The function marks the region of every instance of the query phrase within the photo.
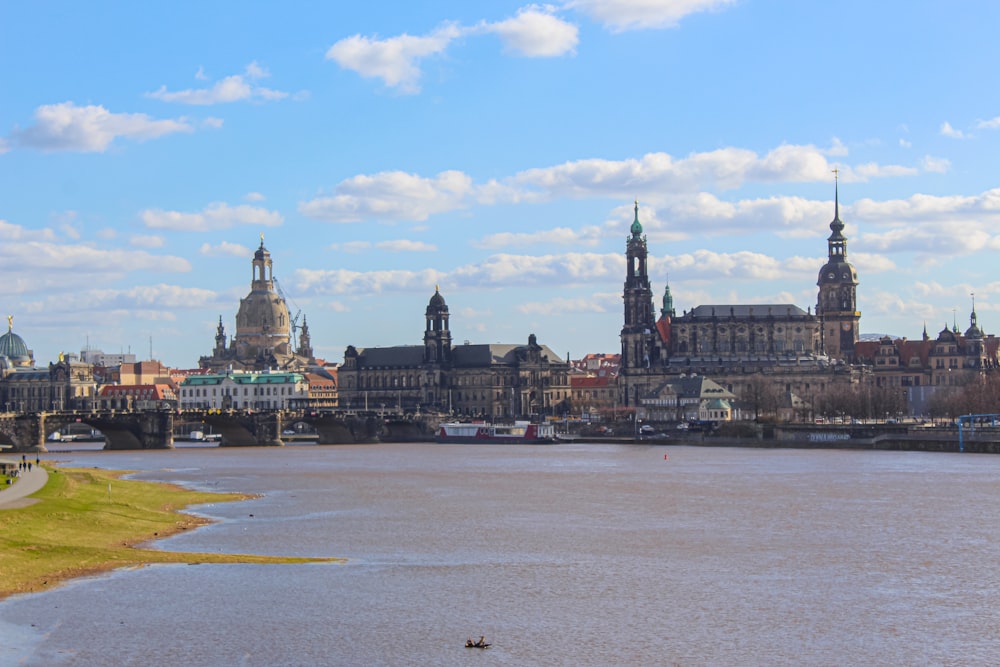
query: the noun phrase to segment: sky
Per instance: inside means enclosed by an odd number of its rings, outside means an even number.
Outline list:
[[[239,301],[250,291],[252,256],[262,236],[292,315],[308,323],[316,356],[341,362],[345,347],[421,344],[426,304],[438,285],[449,306],[455,343],[526,343],[530,333],[563,356],[619,352],[626,245],[635,200],[650,249],[649,271],[657,309],[668,281],[678,314],[701,304],[789,303],[814,310],[834,210],[835,172],[850,261],[858,271],[862,333],[914,337],[955,324],[965,330],[974,299],[981,328],[1000,335],[1000,172],[999,2],[735,0],[572,0],[550,4],[440,0],[420,2],[4,2],[0,7],[0,304],[41,365],[88,347],[192,369],[212,349],[219,317],[232,337]]]

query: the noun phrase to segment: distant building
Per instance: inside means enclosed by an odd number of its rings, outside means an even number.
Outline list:
[[[314,362],[308,326],[304,317],[300,327],[297,322],[298,314],[293,318],[273,276],[271,255],[264,246],[262,234],[260,245],[253,257],[251,291],[240,303],[236,318],[236,335],[231,341],[227,339],[221,316],[216,331],[215,346],[211,355],[201,357],[199,365],[214,372],[222,372],[228,369],[261,371],[268,369],[303,371]],[[300,331],[297,347],[294,337],[296,328]]]
[[[666,381],[682,376],[703,376],[711,378],[727,391],[739,398],[763,379],[778,393],[790,392],[806,397],[825,391],[832,384],[858,382],[858,374],[851,368],[860,315],[856,308],[857,273],[847,260],[847,241],[842,232],[844,226],[839,217],[839,204],[835,197],[835,212],[828,244],[828,261],[819,273],[819,303],[816,315],[791,304],[731,304],[699,305],[676,316],[669,286],[665,288],[660,316],[656,319],[648,270],[648,250],[637,205],[626,246],[627,269],[623,295],[625,320],[621,332],[621,365],[618,378],[620,404],[637,408],[663,391]]]
[[[556,405],[569,397],[569,364],[548,347],[538,343],[534,334],[529,335],[527,344],[473,344],[453,345],[449,322],[449,309],[439,290],[435,289],[426,309],[423,345],[370,348],[348,346],[339,373],[339,401],[342,408],[354,409],[450,412],[467,417],[508,418],[557,413]]]
[[[101,367],[116,367],[125,364],[136,362],[136,355],[129,353],[109,354],[97,349],[88,348],[81,351],[79,357],[82,362]]]
[[[89,409],[93,406],[97,388],[91,365],[81,362],[70,356],[60,355],[59,363],[50,363],[47,368],[35,368],[33,354],[20,336],[13,332],[13,318],[8,316],[8,333],[0,337],[0,406],[6,412],[22,413],[82,409]]]
[[[288,409],[308,398],[309,386],[305,376],[301,373],[291,372],[258,372],[234,371],[218,374],[192,375],[185,379],[179,389],[179,407],[183,410],[202,410],[207,409],[230,410],[271,410]]]
[[[638,420],[658,422],[680,422],[701,421],[719,422],[730,421],[733,417],[733,402],[736,396],[710,379],[700,376],[686,376],[666,380],[640,399],[640,406],[636,414]]]
[[[128,411],[137,410],[175,409],[179,403],[174,388],[168,384],[125,384],[123,385],[106,385],[100,388],[96,404],[98,408],[103,409]]]

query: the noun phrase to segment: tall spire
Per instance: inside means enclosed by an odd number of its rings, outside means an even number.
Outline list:
[[[631,226],[630,230],[633,237],[637,237],[642,234],[642,226],[639,221],[638,216],[638,203],[636,198],[634,208],[634,220]]]

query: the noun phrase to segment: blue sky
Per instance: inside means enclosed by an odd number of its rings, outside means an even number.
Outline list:
[[[668,278],[678,312],[706,303],[790,303],[813,308],[833,210],[833,169],[840,169],[840,210],[858,274],[862,332],[919,337],[925,322],[932,335],[954,321],[966,328],[973,294],[986,333],[1000,333],[1000,282],[996,274],[1000,213],[1000,87],[997,83],[999,4],[992,2],[730,0],[579,0],[543,5],[441,1],[415,3],[125,2],[5,2],[0,14],[0,266],[5,282],[3,308],[42,364],[88,345],[190,368],[211,349],[219,315],[232,335],[239,301],[249,291],[251,257],[262,232],[292,312],[305,313],[318,357],[341,361],[345,347],[420,343],[425,305],[438,283],[449,305],[456,342],[523,342],[531,332],[562,355],[619,351],[625,243],[636,198],[648,238],[656,306]]]

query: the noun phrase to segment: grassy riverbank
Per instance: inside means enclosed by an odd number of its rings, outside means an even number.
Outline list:
[[[127,472],[92,469],[51,469],[46,487],[32,496],[39,501],[30,506],[0,511],[0,599],[16,594],[41,591],[67,579],[99,573],[123,567],[135,567],[153,563],[280,563],[335,562],[341,559],[310,559],[236,554],[171,552],[142,548],[138,545],[210,523],[207,519],[180,513],[182,509],[192,505],[243,500],[249,496],[191,491],[174,485],[120,479]]]

